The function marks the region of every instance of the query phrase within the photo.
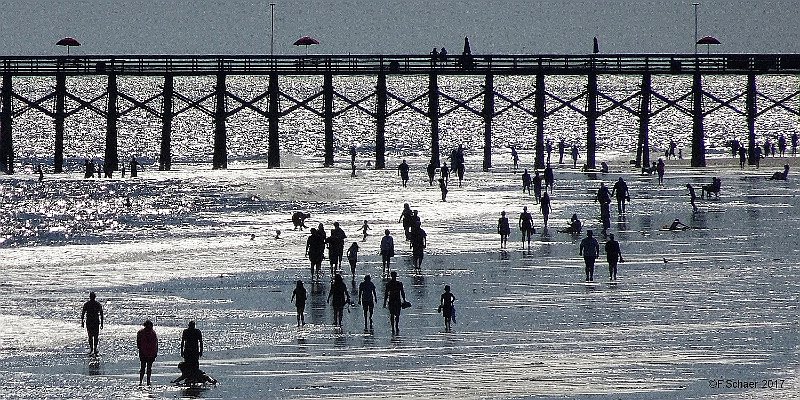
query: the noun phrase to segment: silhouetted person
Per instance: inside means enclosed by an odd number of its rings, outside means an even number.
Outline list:
[[[132,156],[130,162],[130,177],[137,177],[138,175],[138,171],[141,166],[141,164],[136,160],[135,156]]]
[[[446,202],[446,198],[448,191],[447,186],[444,179],[443,178],[439,178],[438,183],[439,181],[439,186],[441,193],[441,197],[443,202]]]
[[[366,241],[366,239],[368,235],[368,231],[371,230],[367,220],[364,220],[361,230],[362,230],[362,234],[363,236],[362,241]]]
[[[745,147],[743,146],[741,147],[740,147],[738,151],[740,168],[743,169],[745,165],[747,155],[747,151]]]
[[[347,258],[350,265],[351,272],[351,276],[353,280],[355,279],[356,265],[357,264],[359,247],[357,243],[353,242],[347,251]]]
[[[385,234],[381,241],[380,248],[380,253],[382,257],[382,276],[387,276],[389,272],[390,268],[391,258],[394,257],[394,242],[392,237],[388,229],[386,229]]]
[[[519,160],[519,156],[514,146],[511,146],[511,154],[514,172],[517,169]]]
[[[189,321],[188,328],[183,331],[181,339],[181,346],[180,344],[181,355],[186,363],[199,369],[199,358],[202,357],[203,351],[203,345],[202,334],[200,330],[196,328],[196,324],[195,321]]]
[[[543,177],[539,174],[538,170],[534,170],[534,176],[532,180],[535,200],[538,205],[542,194],[543,182]]]
[[[793,133],[791,136],[792,156],[795,156],[797,152],[798,142],[799,140],[798,135],[797,133]]]
[[[664,162],[660,157],[656,166],[656,170],[658,175],[658,182],[659,184],[663,184],[663,180],[665,171],[665,166]]]
[[[695,190],[693,186],[691,184],[687,184],[686,186],[689,192],[690,198],[690,204],[691,204],[693,208],[693,212],[697,212],[699,210],[698,209],[695,203],[697,197],[696,196]]]
[[[315,228],[311,228],[310,234],[307,239],[306,254],[310,262],[311,268],[311,279],[321,280],[321,265],[324,257],[325,243],[325,239],[319,234]]]
[[[294,212],[292,215],[292,219],[293,225],[295,230],[299,229],[302,230],[306,228],[307,228],[304,223],[306,219],[310,217],[310,214],[301,212],[297,211],[299,212]]]
[[[332,276],[337,269],[342,271],[342,264],[344,253],[344,244],[347,237],[344,231],[340,227],[339,222],[334,222],[334,227],[331,231],[331,235],[328,239],[329,247],[329,252],[332,271]]]
[[[549,164],[551,159],[551,154],[553,150],[552,143],[550,140],[547,140],[545,144],[546,158],[546,163]]]
[[[784,157],[786,151],[787,145],[786,139],[784,135],[780,134],[777,139],[779,152],[780,157]]]
[[[710,197],[712,193],[718,198],[721,187],[721,180],[717,177],[712,177],[712,183],[708,185],[701,185],[701,198]]]
[[[559,164],[563,164],[563,159],[565,151],[566,146],[565,141],[562,137],[558,143],[559,159]]]
[[[577,146],[575,145],[573,145],[571,151],[571,155],[573,162],[573,168],[575,168],[577,164],[577,161],[579,157],[579,151]]]
[[[533,225],[532,216],[528,211],[527,207],[525,206],[519,218],[518,225],[522,235],[523,249],[527,239],[528,249],[529,251],[530,249],[531,234],[535,232]]]
[[[427,246],[427,235],[418,222],[412,230],[411,234],[412,262],[414,269],[416,273],[421,273],[421,266],[424,256],[424,250]]]
[[[218,381],[213,378],[197,367],[195,367],[186,362],[179,362],[178,367],[181,372],[180,376],[170,383],[178,383],[182,381],[189,385],[210,383],[216,385]]]
[[[390,321],[393,335],[396,335],[400,333],[399,326],[400,315],[403,303],[406,301],[406,298],[402,282],[397,280],[397,271],[391,271],[391,278],[387,283],[385,287],[385,291],[383,303],[383,307],[387,309],[387,299],[390,316]]]
[[[446,183],[449,183],[449,176],[450,170],[447,165],[447,163],[445,163],[440,167],[441,178],[445,180]]]
[[[147,385],[151,385],[152,365],[157,356],[158,350],[158,341],[156,333],[153,328],[153,324],[150,320],[146,320],[143,325],[145,327],[137,332],[137,346],[139,354],[140,364],[140,371],[139,369],[140,380],[139,384],[141,385],[145,374],[147,375]]]
[[[433,186],[433,181],[436,173],[436,169],[437,167],[433,162],[429,163],[426,169],[427,175],[429,179],[429,186]]]
[[[446,49],[447,48],[442,47],[441,52],[440,50],[439,55],[440,61],[445,62],[447,61],[447,57],[448,53]]]
[[[451,331],[451,323],[453,318],[454,310],[454,306],[455,296],[451,293],[451,289],[449,285],[445,285],[444,289],[444,293],[441,295],[439,309],[442,313],[444,319],[445,329],[446,333]]]
[[[84,159],[84,167],[85,171],[84,178],[87,179],[92,178],[94,173],[94,163],[88,159]]]
[[[531,187],[531,177],[527,169],[525,169],[522,175],[522,181],[523,193],[527,193],[526,192],[530,195]]]
[[[407,187],[407,183],[409,179],[409,166],[406,161],[404,159],[398,167],[398,172],[401,178],[402,184],[403,187]]]
[[[545,230],[547,228],[548,224],[549,215],[552,210],[550,198],[547,192],[545,192],[540,200],[540,207],[543,217]]]
[[[364,330],[371,329],[373,328],[373,320],[372,320],[374,309],[374,305],[377,301],[376,289],[374,284],[371,281],[371,275],[365,275],[364,279],[359,285],[359,289],[358,293],[359,303],[362,305],[364,318]],[[367,322],[369,322],[369,328],[368,327]]]
[[[399,219],[399,222],[402,222],[402,227],[403,225],[405,239],[409,241],[410,231],[413,225],[413,213],[408,203],[404,203],[404,208]]]
[[[603,231],[606,231],[610,226],[610,213],[611,193],[602,181],[599,189],[596,196],[595,201],[600,203],[600,209],[601,219],[603,226]]]
[[[297,316],[297,326],[299,327],[304,324],[304,311],[306,303],[307,297],[307,292],[301,280],[296,281],[296,286],[293,291],[291,299],[295,304]]]
[[[586,280],[588,282],[593,281],[593,277],[595,260],[599,257],[599,244],[593,236],[593,230],[587,230],[587,236],[581,241],[579,249],[579,255],[584,256]]]
[[[773,180],[787,180],[790,166],[787,164],[784,165],[784,170],[781,172],[776,172],[768,179]]]
[[[626,201],[629,201],[630,199],[628,187],[623,178],[619,177],[612,190],[612,196],[615,196],[617,201],[618,207],[618,213],[621,214],[625,213],[626,207]]]
[[[86,327],[88,337],[89,349],[89,354],[98,355],[99,330],[103,328],[104,321],[104,317],[102,305],[97,301],[95,292],[90,292],[88,301],[84,303],[81,314],[81,327]]]
[[[607,258],[609,268],[609,272],[610,280],[616,281],[617,271],[617,266],[618,262],[624,262],[621,252],[620,245],[615,239],[614,234],[609,234],[609,240],[605,244],[604,248]]]
[[[330,288],[329,293],[327,298],[327,302],[332,304],[332,307],[334,311],[334,326],[342,327],[343,309],[346,304],[350,303],[350,298],[347,287],[340,274],[336,274]]]
[[[576,213],[574,213],[568,222],[568,226],[562,232],[566,233],[575,234],[579,234],[582,229],[582,224],[578,217]]]
[[[551,164],[547,164],[544,173],[545,188],[549,187],[549,189],[551,192],[554,188],[554,173],[553,168],[549,165]]]
[[[500,217],[498,221],[498,233],[500,234],[501,244],[501,248],[507,248],[507,243],[508,237],[510,233],[510,226],[508,218],[506,216],[506,212],[502,211]]]
[[[44,177],[42,167],[41,165],[37,165],[36,173],[38,174],[38,181],[41,182],[43,181]]]

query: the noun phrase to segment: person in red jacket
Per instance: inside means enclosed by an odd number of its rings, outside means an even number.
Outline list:
[[[141,365],[139,373],[140,377],[140,381],[139,383],[141,386],[145,371],[147,375],[147,385],[151,385],[151,378],[152,364],[156,358],[158,350],[158,343],[157,336],[153,328],[153,324],[150,320],[146,320],[143,325],[145,327],[137,332],[137,347],[139,351],[139,356]]]

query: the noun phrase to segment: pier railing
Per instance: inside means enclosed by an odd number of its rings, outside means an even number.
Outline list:
[[[543,73],[547,74],[584,75],[591,72],[599,74],[692,74],[698,72],[704,74],[800,74],[800,54],[724,54],[702,55],[648,54],[593,55],[474,55],[470,56],[450,55],[444,59],[423,55],[314,55],[292,56],[226,55],[134,55],[10,56],[0,57],[0,73],[27,76],[62,74],[71,75],[176,75],[211,75],[220,74],[243,75],[261,75],[274,73],[282,75],[316,75],[320,74],[355,75],[383,73],[405,75],[429,74],[458,75],[522,75]]]

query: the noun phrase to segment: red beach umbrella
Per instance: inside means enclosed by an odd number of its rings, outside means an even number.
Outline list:
[[[718,45],[722,43],[716,38],[711,36],[705,36],[697,41],[696,43],[699,44],[703,44],[707,45],[707,53],[710,53],[710,45]]]
[[[62,46],[66,46],[68,50],[68,55],[70,51],[70,47],[75,46],[80,46],[81,44],[75,39],[71,37],[66,37],[56,42],[56,45]]]
[[[306,50],[306,54],[308,54],[308,46],[311,45],[317,45],[321,43],[316,39],[312,37],[308,36],[303,36],[295,41],[292,45],[299,46],[305,46]]]

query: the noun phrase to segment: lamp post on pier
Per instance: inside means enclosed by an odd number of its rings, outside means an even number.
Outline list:
[[[697,55],[697,51],[698,31],[698,9],[699,3],[696,2],[692,3],[692,4],[694,8],[694,51],[695,55]]]

